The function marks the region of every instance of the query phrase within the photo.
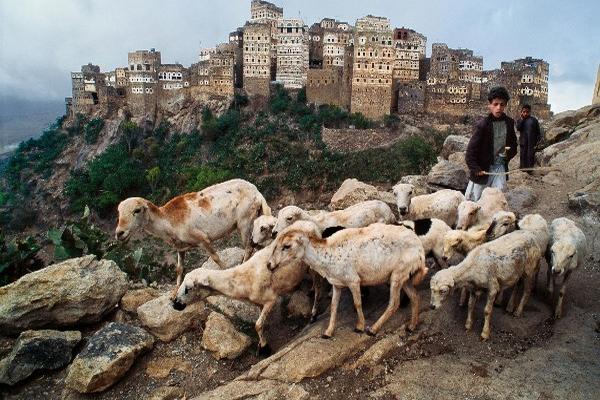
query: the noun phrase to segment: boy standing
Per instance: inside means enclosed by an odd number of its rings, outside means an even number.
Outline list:
[[[493,87],[488,94],[488,103],[489,114],[477,123],[475,131],[468,144],[465,158],[470,174],[470,178],[465,195],[467,200],[476,201],[480,198],[482,192],[485,187],[496,187],[504,191],[507,189],[505,172],[508,172],[508,163],[517,154],[517,140],[514,128],[514,121],[503,112],[510,98],[507,90],[503,87]]]
[[[535,117],[531,116],[531,106],[527,104],[524,104],[521,110],[521,119],[518,120],[517,125],[517,129],[520,133],[519,139],[520,151],[520,168],[531,168],[534,166],[535,158],[535,146],[540,139],[541,133],[538,120]]]

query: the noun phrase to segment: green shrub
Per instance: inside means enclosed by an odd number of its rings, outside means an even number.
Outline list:
[[[95,118],[87,123],[84,128],[84,139],[86,143],[90,144],[94,144],[97,140],[100,132],[104,126],[104,120],[101,118]]]
[[[275,114],[279,114],[287,111],[291,103],[291,99],[288,92],[284,89],[282,85],[278,84],[274,86],[271,97],[269,101],[269,105],[271,112]]]
[[[39,269],[43,267],[43,262],[36,256],[41,247],[32,236],[28,236],[24,239],[14,239],[8,242],[4,235],[0,230],[0,287],[12,282],[29,272]]]
[[[194,170],[194,179],[189,183],[188,188],[189,191],[199,191],[207,187],[230,179],[234,177],[230,171],[222,169],[209,167],[210,166],[201,166]]]

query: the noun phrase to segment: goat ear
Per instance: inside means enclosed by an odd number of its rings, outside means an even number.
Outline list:
[[[489,226],[486,231],[486,237],[489,239],[491,236],[496,225],[496,221],[492,221],[492,222]]]

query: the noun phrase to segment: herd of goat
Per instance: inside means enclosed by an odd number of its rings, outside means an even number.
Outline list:
[[[349,287],[357,314],[356,331],[374,335],[398,308],[402,290],[411,301],[411,318],[407,326],[411,331],[418,325],[419,299],[416,287],[427,274],[426,256],[431,255],[440,269],[430,280],[431,308],[436,309],[455,288],[461,288],[460,304],[469,303],[465,329],[471,330],[476,301],[483,291],[487,292],[482,340],[489,339],[493,305],[500,302],[504,290],[514,286],[506,309],[517,317],[521,315],[536,281],[542,257],[547,260],[547,290],[552,294],[558,278],[562,278],[553,316],[560,319],[567,281],[572,271],[583,263],[587,246],[583,232],[568,218],[556,218],[550,225],[538,214],[529,214],[519,219],[510,211],[504,194],[496,188],[486,188],[478,202],[467,201],[461,192],[447,189],[415,197],[413,184],[397,184],[393,189],[399,213],[398,219],[387,204],[378,200],[365,201],[339,211],[307,211],[295,206],[286,206],[274,217],[264,198],[254,185],[241,179],[234,179],[196,192],[176,197],[160,208],[140,197],[129,198],[120,203],[116,239],[127,242],[133,233],[141,231],[161,238],[178,251],[177,285],[173,295],[173,308],[181,310],[194,298],[192,289],[207,288],[263,307],[255,326],[259,339],[259,353],[269,352],[264,330],[266,320],[280,295],[294,291],[309,272],[312,277],[315,292],[311,321],[316,319],[318,302],[323,292],[323,279],[332,285],[330,321],[322,336],[329,339],[334,333],[341,288]],[[361,286],[390,284],[389,306],[374,324],[366,326],[362,309]],[[241,265],[226,269],[211,243],[238,229],[246,254]],[[203,248],[222,269],[197,268],[183,276],[184,252],[193,247]],[[523,289],[517,306],[517,285],[521,281]]]

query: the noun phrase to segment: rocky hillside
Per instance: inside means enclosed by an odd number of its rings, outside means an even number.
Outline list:
[[[539,213],[549,221],[564,216],[573,219],[588,237],[588,249],[584,265],[572,274],[565,297],[563,319],[550,319],[552,300],[545,291],[545,280],[540,278],[521,318],[516,318],[495,307],[492,319],[492,337],[487,343],[479,340],[483,316],[483,303],[477,304],[473,332],[464,332],[466,310],[458,306],[456,296],[449,299],[440,310],[429,310],[429,277],[419,287],[421,323],[415,332],[405,330],[410,307],[399,308],[376,337],[353,332],[355,314],[350,293],[343,293],[335,337],[328,340],[320,337],[329,319],[329,298],[324,298],[316,324],[310,324],[310,282],[305,282],[294,293],[281,299],[268,322],[268,339],[275,354],[266,358],[257,357],[254,327],[259,308],[212,292],[180,312],[174,311],[168,298],[173,284],[156,284],[125,277],[113,262],[85,257],[47,267],[0,289],[0,372],[0,391],[6,399],[310,399],[442,399],[453,398],[528,399],[599,398],[598,378],[600,368],[598,283],[600,279],[600,221],[598,211],[600,107],[589,107],[555,117],[546,130],[547,147],[538,153],[541,169],[531,174],[518,172],[510,176],[507,198],[511,209],[522,214]],[[401,181],[415,184],[421,194],[443,187],[460,187],[465,183],[454,176],[463,172],[465,137],[458,135],[447,138],[438,162],[427,174],[402,177]],[[331,198],[329,209],[343,208],[362,200],[378,198],[393,204],[393,195],[384,188],[349,179]],[[387,306],[388,289],[385,285],[371,289],[363,304],[368,323],[374,321]],[[229,267],[240,262],[243,253],[234,240],[221,243],[220,255]],[[188,257],[187,269],[200,266],[199,257]],[[543,260],[540,275],[544,278],[547,266]],[[218,268],[211,261],[201,268]],[[563,133],[553,136],[559,127]]]

